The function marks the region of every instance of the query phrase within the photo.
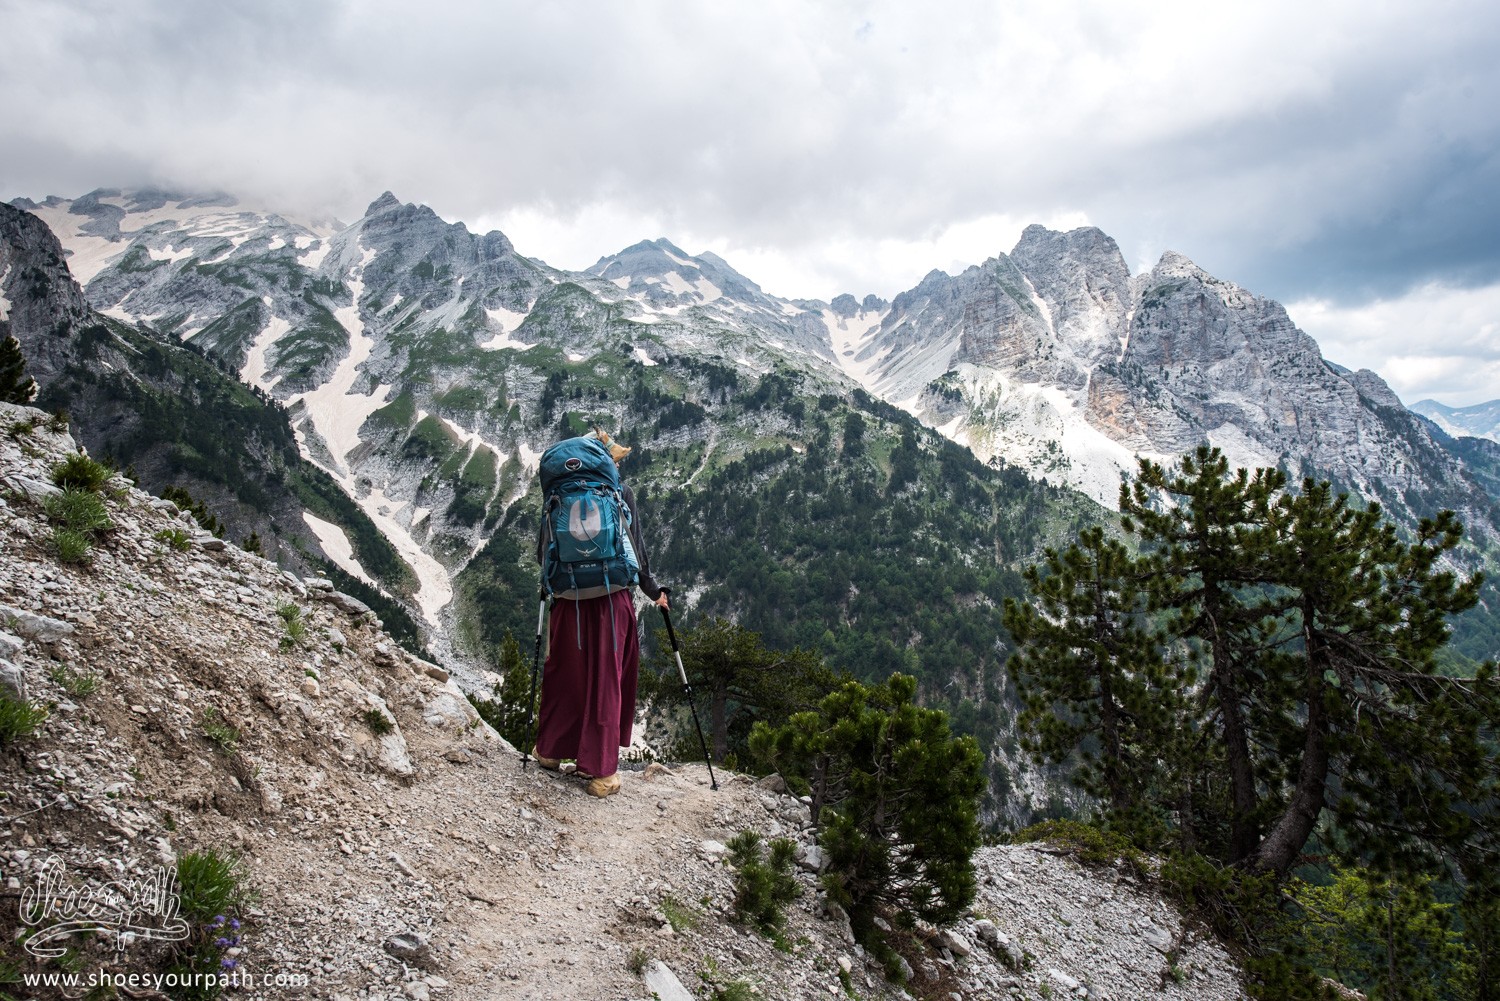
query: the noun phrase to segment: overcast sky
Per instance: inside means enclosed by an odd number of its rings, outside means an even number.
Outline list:
[[[0,0],[0,200],[150,183],[235,192],[244,202],[355,219],[385,189],[479,231],[501,228],[523,253],[575,270],[641,239],[666,236],[693,254],[711,249],[774,295],[828,299],[843,291],[894,296],[935,267],[952,272],[1011,249],[1025,224],[1096,225],[1116,239],[1134,272],[1174,249],[1219,276],[1281,301],[1334,362],[1377,370],[1407,402],[1477,403],[1500,396],[1500,6],[1491,1],[1202,3],[1167,0],[809,3],[802,0],[727,2],[461,3]]]

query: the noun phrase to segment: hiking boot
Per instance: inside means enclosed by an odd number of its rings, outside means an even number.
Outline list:
[[[556,771],[560,769],[561,759],[545,757],[534,753],[533,757],[540,767],[550,770]]]
[[[587,783],[586,790],[592,796],[603,798],[618,793],[621,787],[621,779],[617,773],[607,776],[594,778]]]

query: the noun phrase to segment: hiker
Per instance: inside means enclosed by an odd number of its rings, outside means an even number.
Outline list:
[[[631,583],[663,609],[669,609],[668,593],[653,580],[642,536],[640,514],[631,488],[621,485],[625,509],[616,514],[612,506],[606,517],[623,517],[628,529],[621,540],[631,565],[612,577],[606,572],[604,587],[581,588],[576,577],[570,590],[562,570],[546,587],[555,597],[550,618],[549,640],[534,756],[540,766],[557,771],[564,759],[575,759],[578,773],[589,777],[587,792],[599,798],[619,792],[618,749],[631,743],[639,662],[639,640]],[[546,581],[549,570],[549,547],[554,547],[553,507],[549,497],[536,552]],[[597,429],[586,437],[602,444],[616,468],[607,470],[617,480],[617,465],[632,450],[612,441],[608,434]],[[564,530],[596,528],[601,513],[587,509],[582,524],[575,510],[570,524],[564,511]],[[577,442],[586,454],[599,448],[576,439],[554,446],[557,450]],[[570,593],[604,590],[608,586],[609,593],[569,598]],[[569,457],[567,469],[579,469],[578,459]],[[544,479],[548,464],[544,455]]]

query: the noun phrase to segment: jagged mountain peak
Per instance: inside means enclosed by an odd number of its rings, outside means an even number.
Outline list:
[[[661,275],[669,273],[698,272],[702,270],[701,264],[666,238],[642,240],[614,254],[602,257],[586,272],[608,280],[613,280],[624,275],[638,276]]]
[[[1053,230],[1041,224],[1033,223],[1026,227],[1011,253],[1011,257],[1033,259],[1046,252],[1074,257],[1100,255],[1123,258],[1115,240],[1099,228],[1092,226],[1079,227],[1065,231]]]
[[[840,318],[847,319],[854,317],[862,313],[869,313],[878,312],[888,307],[889,303],[873,294],[867,294],[863,300],[857,299],[853,294],[843,293],[833,299],[829,304],[830,311]]]
[[[718,255],[708,251],[694,257],[666,238],[639,242],[613,255],[603,257],[585,272],[612,283],[650,311],[671,311],[709,305],[723,298],[745,305],[780,312],[780,304],[773,304],[758,285],[738,272]]]
[[[368,218],[382,213],[389,210],[401,207],[402,203],[390,190],[386,190],[368,206],[364,214]]]
[[[1150,273],[1154,275],[1176,277],[1187,277],[1202,280],[1212,277],[1187,256],[1176,251],[1166,250],[1162,255]]]

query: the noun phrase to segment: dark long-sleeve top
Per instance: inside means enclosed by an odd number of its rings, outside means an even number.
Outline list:
[[[630,533],[632,544],[638,565],[638,588],[654,602],[661,594],[663,589],[655,582],[651,572],[649,558],[643,539],[644,533],[642,528],[643,514],[635,499],[631,486],[623,485],[622,491],[625,502],[631,512]],[[546,527],[545,518],[539,529],[536,550],[536,559],[540,565],[545,559]]]

